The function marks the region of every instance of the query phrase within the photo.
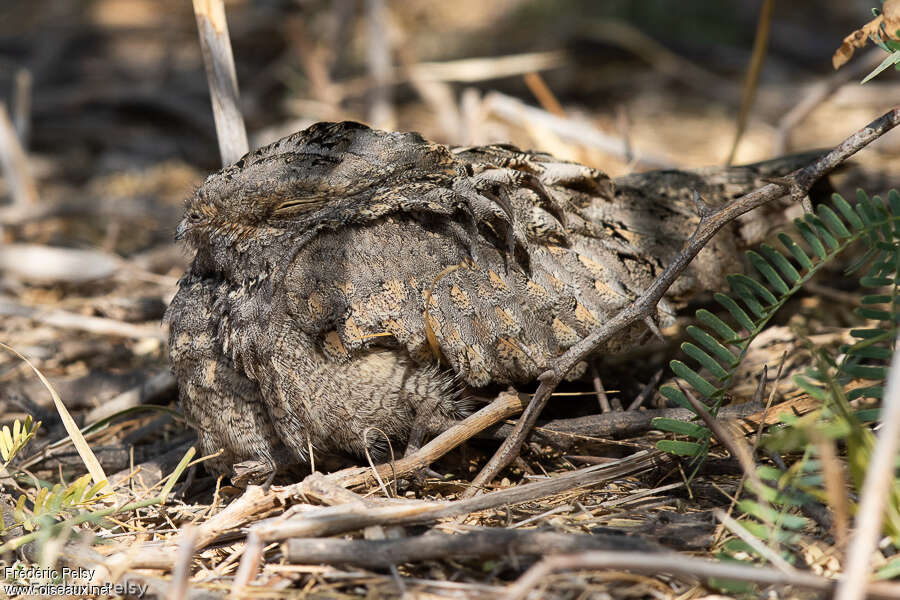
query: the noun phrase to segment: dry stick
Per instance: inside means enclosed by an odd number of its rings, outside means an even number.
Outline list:
[[[818,451],[822,467],[827,505],[831,510],[832,516],[832,530],[840,562],[844,562],[843,555],[847,549],[850,515],[847,480],[843,464],[839,458],[835,440],[828,438],[819,430],[810,427],[809,433]]]
[[[154,374],[137,385],[121,393],[90,410],[84,418],[85,423],[93,423],[126,409],[149,403],[162,396],[174,393],[177,388],[173,373],[169,369]]]
[[[263,546],[261,541],[255,533],[251,532],[248,536],[246,545],[239,566],[232,585],[232,589],[229,598],[236,600],[245,597],[245,589],[252,581],[258,571],[263,552]]]
[[[758,423],[751,450],[751,456],[755,458],[763,430],[767,423],[767,418],[771,407],[778,389],[778,385],[782,376],[783,370],[787,355],[786,350],[780,359],[777,372],[773,382],[771,391]],[[736,505],[741,492],[748,478],[747,472],[742,470],[742,476],[735,493],[730,502],[726,515],[730,516]],[[760,395],[764,389],[767,378],[768,366],[766,365],[760,378],[756,394]],[[724,532],[724,527],[721,522],[715,533],[713,541],[713,545],[717,544]]]
[[[275,541],[293,537],[308,537],[334,535],[375,525],[406,525],[428,523],[439,519],[450,518],[490,509],[522,503],[623,477],[652,467],[669,458],[658,451],[641,451],[624,459],[571,472],[544,480],[495,491],[469,499],[449,502],[397,501],[368,505],[365,500],[352,500],[348,503],[314,510],[299,514],[287,519],[278,519],[270,523],[262,523],[251,528],[264,541]],[[282,494],[291,496],[308,489],[305,481],[282,490]]]
[[[368,63],[369,73],[374,83],[371,93],[371,104],[369,114],[369,120],[376,128],[389,129],[395,127],[395,117],[392,103],[390,83],[391,69],[391,45],[387,28],[386,10],[384,0],[366,0],[367,21],[368,29]]]
[[[858,523],[847,553],[849,559],[835,595],[835,600],[858,600],[863,598],[865,593],[864,586],[868,577],[870,561],[876,549],[881,532],[886,504],[892,495],[893,477],[897,454],[900,449],[900,353],[894,352],[882,408],[882,426],[868,468],[861,493],[861,499],[857,513]]]
[[[567,118],[567,115],[560,103],[549,87],[545,82],[539,73],[533,71],[525,74],[523,79],[532,94],[538,101],[543,109],[561,118]]]
[[[188,584],[192,568],[192,562],[195,549],[196,537],[196,530],[192,525],[188,524],[183,527],[181,531],[180,540],[178,543],[172,582],[168,596],[168,600],[184,600],[188,589]]]
[[[494,508],[526,502],[627,476],[648,469],[670,459],[659,451],[642,451],[628,457],[608,464],[589,467],[544,480],[500,490],[463,501],[445,502],[430,502],[406,500],[381,501],[376,504],[367,499],[358,500],[356,494],[333,494],[333,490],[324,492],[334,501],[346,503],[340,505],[316,509],[295,515],[287,519],[279,518],[259,523],[251,528],[262,542],[280,541],[292,537],[306,537],[334,535],[375,525],[420,524]],[[314,474],[302,482],[281,488],[273,487],[268,493],[257,486],[250,486],[242,496],[209,520],[197,527],[196,549],[202,549],[224,533],[233,531],[251,520],[277,508],[286,499],[303,497],[308,491],[310,496],[319,497],[314,487],[320,491],[330,486],[322,486],[323,475]],[[109,569],[147,568],[168,570],[173,567],[175,546],[170,544],[139,547],[110,556],[105,562]]]
[[[7,181],[14,204],[21,206],[36,204],[38,200],[37,189],[29,168],[26,154],[16,134],[15,128],[10,120],[5,103],[0,102],[0,167]]]
[[[26,306],[0,298],[0,316],[16,316],[31,319],[54,327],[84,331],[101,335],[108,335],[139,339],[155,339],[166,342],[167,334],[162,325],[139,325],[102,317],[89,316],[56,309],[47,310]]]
[[[726,425],[720,422],[708,412],[707,408],[689,391],[676,382],[696,413],[719,441],[739,463],[743,472],[742,482],[749,480],[753,485],[753,489],[761,501],[768,506],[768,504],[762,496],[762,492],[765,488],[758,473],[752,450],[746,443],[743,437],[733,435]],[[755,395],[757,403],[761,399],[766,379],[767,368],[764,366]],[[773,552],[761,552],[764,556],[778,566],[787,563],[777,563],[780,558]],[[773,530],[772,540],[776,539],[774,535],[774,524],[766,519],[766,525]],[[735,532],[740,537],[745,538],[742,534]],[[728,526],[724,520],[720,519],[722,523]],[[731,518],[725,515],[726,520]],[[740,493],[740,489],[736,494]]]
[[[231,165],[248,152],[248,142],[243,119],[239,107],[239,94],[235,68],[225,14],[223,0],[193,0],[193,4],[210,91],[214,117],[222,162],[223,166]]]
[[[706,406],[701,403],[691,392],[676,381],[678,386],[684,394],[696,413],[719,441],[739,463],[746,477],[750,479],[757,487],[762,485],[758,475],[756,465],[750,450],[743,441],[739,442],[737,436],[733,435],[726,427],[710,414]],[[760,380],[760,386],[764,384],[764,373]],[[760,486],[756,490],[762,490]]]
[[[523,125],[535,124],[550,131],[564,140],[590,148],[595,148],[613,156],[624,157],[632,151],[622,139],[602,132],[588,122],[571,118],[563,118],[544,110],[527,104],[515,98],[496,92],[490,92],[484,99],[484,108],[486,112],[516,124]],[[636,150],[637,163],[656,168],[673,168],[672,161]]]
[[[742,93],[741,104],[734,140],[726,163],[727,167],[733,164],[740,140],[744,132],[756,92],[760,74],[766,53],[774,4],[774,0],[764,0],[760,13],[750,64]]]
[[[352,565],[370,568],[383,568],[391,565],[459,557],[467,559],[490,556],[538,556],[550,553],[568,553],[603,550],[655,552],[663,549],[641,538],[610,534],[576,534],[536,530],[515,530],[498,528],[478,530],[459,534],[429,533],[421,536],[388,540],[356,540],[308,538],[291,538],[283,545],[286,562],[294,564],[333,564]]]
[[[643,387],[641,391],[629,405],[625,411],[637,411],[655,389],[664,374],[664,369],[659,369],[652,377],[650,381]]]
[[[601,413],[608,413],[612,411],[612,408],[604,388],[598,371],[595,365],[591,363],[592,381],[593,386],[598,399],[599,406],[601,410]]]
[[[272,510],[280,504],[280,499],[275,493],[268,493],[258,486],[249,486],[243,495],[220,512],[205,522],[195,527],[195,548],[199,550],[205,547],[223,532],[232,530],[250,519]],[[174,551],[176,547],[170,544],[131,548],[106,557],[106,566],[114,573],[118,568],[122,572],[134,568],[147,568],[167,571],[173,568],[175,558]]]
[[[12,119],[18,140],[23,148],[27,148],[30,134],[31,113],[32,76],[29,69],[18,69],[15,75],[14,86],[12,111],[13,115]]]
[[[379,465],[376,470],[380,477],[400,477],[426,466],[481,431],[521,411],[527,402],[521,395],[504,392],[493,402],[438,436],[414,453],[391,464]],[[352,467],[327,475],[328,479],[345,487],[352,487],[360,485],[370,485],[375,483],[371,468]]]
[[[593,21],[584,26],[583,34],[589,38],[620,47],[640,58],[658,72],[681,83],[687,84],[707,95],[723,98],[731,104],[737,104],[739,98],[730,80],[704,68],[672,51],[655,39],[628,22],[603,19]]]
[[[587,358],[616,333],[636,322],[652,316],[663,295],[707,242],[724,226],[749,211],[781,197],[784,192],[784,185],[768,184],[716,210],[703,210],[699,224],[682,251],[645,292],[630,305],[561,356],[550,369],[539,376],[540,384],[531,402],[521,416],[514,430],[474,480],[469,494],[477,493],[477,488],[487,484],[518,455],[521,446],[556,387],[574,366]],[[784,181],[790,184],[792,198],[802,198],[815,182],[864,147],[900,123],[900,108],[895,108],[850,136],[828,153],[808,166],[789,175]]]
[[[683,420],[693,418],[694,412],[684,408],[671,409],[652,409],[629,411],[617,411],[572,418],[552,420],[533,427],[530,439],[540,442],[546,441],[561,449],[566,450],[578,441],[588,441],[611,437],[622,438],[640,435],[652,428],[652,419],[663,418]],[[773,414],[764,414],[765,404],[750,402],[729,405],[720,409],[718,416],[722,418],[741,420],[762,425],[770,425],[777,422],[778,415],[785,411],[804,414],[819,408],[819,404],[813,399],[807,397],[802,401],[796,400],[778,404],[778,411]],[[514,424],[504,424],[489,429],[477,435],[481,439],[505,440],[513,432]],[[748,429],[744,424],[744,433],[752,433],[753,426]]]
[[[446,139],[459,141],[460,134],[463,130],[462,117],[456,106],[453,87],[449,84],[441,81],[424,79],[418,76],[414,69],[410,69],[408,77],[410,84],[435,114]],[[398,53],[398,58],[406,64],[402,51]]]
[[[716,562],[675,553],[627,553],[599,551],[572,555],[557,555],[546,558],[533,566],[509,588],[504,600],[523,600],[531,590],[537,589],[542,579],[556,571],[583,569],[597,570],[602,569],[624,569],[655,574],[662,572],[691,577],[728,579],[751,582],[763,585],[795,586],[825,592],[832,591],[836,582],[823,577],[803,572],[785,573],[776,570],[729,562]],[[900,587],[889,583],[874,583],[860,589],[872,600],[900,600]]]
[[[423,81],[474,83],[501,78],[516,76],[535,71],[559,68],[566,63],[566,54],[561,51],[549,51],[501,56],[481,57],[439,62],[422,62],[393,68],[388,81],[392,85],[406,83],[411,73]],[[357,77],[339,82],[336,85],[342,97],[355,96],[366,93],[374,86],[370,76]]]
[[[796,569],[791,565],[774,550],[766,545],[757,537],[751,533],[735,519],[719,508],[717,508],[712,511],[722,525],[747,544],[761,556],[767,560],[780,571],[787,573],[795,573]]]
[[[378,467],[382,476],[392,473],[398,476],[414,471],[426,465],[485,428],[521,411],[525,403],[517,394],[503,393],[492,403],[442,434],[421,448],[411,456],[403,458],[394,465],[382,465]],[[282,488],[273,488],[268,492],[257,486],[249,486],[243,495],[219,513],[197,527],[197,548],[203,548],[222,533],[276,508],[287,498],[300,497],[323,475],[313,474],[300,483]],[[172,565],[172,548],[156,546],[139,549],[135,552],[123,552],[111,557],[108,562],[123,567],[138,567],[168,570]],[[336,484],[346,486],[368,484],[373,480],[371,470],[367,468],[350,468],[326,476],[330,487]],[[637,456],[627,464],[646,466],[644,456]],[[573,483],[564,478],[555,478],[552,483],[565,483],[571,487]],[[355,495],[348,491],[343,497],[343,501],[352,501]],[[613,470],[608,472],[619,474],[613,464]],[[321,483],[316,489],[322,490]],[[335,497],[332,491],[329,496]]]
[[[396,59],[408,79],[410,84],[435,114],[446,139],[465,143],[460,137],[463,131],[462,116],[456,104],[454,88],[448,83],[443,81],[423,77],[415,67],[415,57],[402,38],[395,40],[395,47]]]

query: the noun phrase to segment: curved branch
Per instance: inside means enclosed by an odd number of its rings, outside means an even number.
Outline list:
[[[837,167],[858,151],[900,124],[900,108],[894,108],[849,137],[829,152],[806,167],[793,172],[777,184],[772,183],[747,194],[715,211],[703,214],[697,227],[678,256],[634,302],[558,358],[551,368],[539,377],[540,384],[530,403],[522,414],[513,431],[473,481],[466,495],[474,495],[517,457],[521,447],[551,395],[566,373],[597,350],[606,341],[635,322],[653,316],[664,294],[698,253],[720,229],[741,215],[783,196],[787,187],[795,200],[802,199],[817,180]]]

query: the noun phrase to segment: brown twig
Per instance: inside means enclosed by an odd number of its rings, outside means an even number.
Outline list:
[[[697,64],[670,50],[664,45],[635,26],[627,22],[607,19],[589,21],[583,28],[583,34],[588,38],[620,47],[642,59],[659,73],[681,83],[687,84],[707,96],[726,101],[730,104],[738,104],[738,95],[732,82],[726,78]]]
[[[473,481],[472,493],[489,482],[518,455],[521,446],[556,387],[568,371],[591,355],[600,346],[618,332],[638,321],[654,315],[658,302],[695,256],[721,228],[747,212],[783,196],[784,185],[768,184],[716,210],[708,212],[701,217],[699,224],[682,251],[645,292],[629,306],[570,349],[539,377],[540,384],[531,402],[521,416],[513,432]],[[895,108],[853,134],[829,152],[808,166],[793,173],[785,179],[790,182],[792,198],[803,198],[814,182],[832,170],[861,149],[900,123],[900,108]]]
[[[661,369],[656,372],[648,383],[643,387],[641,391],[629,405],[625,411],[637,411],[641,406],[653,392],[660,381],[664,373],[664,369]]]
[[[663,418],[684,420],[693,417],[695,413],[683,408],[617,411],[549,421],[533,428],[529,440],[549,443],[561,449],[567,449],[579,441],[589,441],[593,438],[624,438],[638,436],[652,429],[652,421],[656,418]],[[720,417],[734,419],[753,419],[764,405],[751,402],[723,406],[719,413]],[[485,431],[477,436],[482,439],[504,440],[511,434],[514,425],[504,424]]]
[[[643,471],[666,459],[659,451],[641,451],[623,459],[566,473],[546,480],[529,483],[487,493],[477,497],[454,502],[430,502],[399,500],[368,505],[364,499],[354,500],[347,503],[302,513],[290,518],[257,525],[252,528],[263,541],[275,541],[293,537],[308,537],[334,535],[364,528],[373,525],[406,525],[426,523],[504,506],[510,506],[600,483]],[[305,481],[277,492],[284,496],[293,496],[309,489]]]
[[[419,536],[392,540],[355,540],[308,538],[291,538],[283,545],[286,562],[297,564],[341,564],[383,569],[390,565],[458,557],[472,558],[514,554],[518,556],[538,556],[553,552],[578,552],[604,550],[613,551],[637,551],[652,552],[658,549],[655,544],[637,537],[603,534],[571,534],[552,531],[504,529],[483,529],[456,535],[432,533]]]
[[[223,0],[193,0],[193,4],[210,91],[214,117],[223,167],[235,162],[249,150],[243,118],[239,106],[239,96],[237,78],[228,30]]]
[[[93,423],[123,410],[143,404],[150,403],[162,396],[174,393],[177,387],[173,373],[168,369],[151,375],[139,384],[105,401],[97,407],[90,410],[85,416],[85,423]]]
[[[280,517],[268,522],[259,522],[251,528],[262,542],[280,541],[292,537],[310,537],[340,534],[374,525],[420,524],[494,508],[526,502],[627,476],[654,466],[668,459],[659,451],[641,451],[631,456],[607,464],[589,467],[544,480],[508,488],[465,500],[450,502],[427,502],[411,500],[383,500],[363,499],[349,492],[335,494],[333,490],[325,494],[339,505],[303,512],[285,519]],[[216,515],[196,528],[196,549],[202,549],[222,535],[266,514],[291,498],[303,498],[307,492],[316,497],[328,476],[314,474],[302,482],[281,488],[274,487],[267,491],[257,486],[250,486],[242,496]],[[108,558],[105,564],[111,569],[147,568],[169,570],[174,564],[176,547],[170,544],[139,547],[120,552]]]
[[[612,411],[612,407],[611,406],[598,371],[595,365],[591,363],[592,382],[598,401],[601,413],[608,413]]]
[[[32,85],[33,80],[30,70],[22,68],[16,71],[14,82],[12,113],[12,119],[17,136],[22,148],[28,148],[29,142],[31,123]]]
[[[730,562],[714,562],[677,553],[627,553],[598,551],[572,555],[559,555],[546,558],[533,566],[509,588],[504,600],[523,600],[531,590],[537,589],[542,579],[556,571],[583,569],[597,570],[602,569],[626,569],[634,571],[652,573],[665,572],[693,578],[714,578],[746,581],[763,585],[793,586],[825,592],[834,590],[835,581],[805,572],[786,573],[769,568],[764,568]],[[860,585],[860,593],[873,600],[895,600],[900,598],[900,589],[895,585],[888,583],[872,583],[867,586]]]
[[[745,130],[749,114],[753,104],[762,67],[765,58],[768,42],[774,4],[774,0],[764,0],[760,11],[750,64],[743,88],[740,108],[735,135],[727,161],[726,166],[732,165],[742,136]]]
[[[416,452],[393,463],[376,466],[376,472],[382,477],[399,477],[411,473],[428,465],[438,458],[484,429],[521,411],[527,400],[516,394],[504,392],[493,402],[435,438]],[[372,469],[352,467],[329,475],[329,479],[345,487],[351,487],[374,483]]]
[[[555,95],[538,72],[528,72],[523,77],[524,81],[534,97],[537,99],[543,109],[561,118],[567,118],[567,115]]]
[[[473,83],[521,75],[531,72],[558,68],[566,64],[567,55],[562,51],[549,51],[499,56],[479,57],[439,62],[420,62],[401,67],[394,67],[387,82],[393,85],[405,83],[412,72],[420,81],[428,81]],[[356,96],[368,92],[374,83],[369,75],[345,80],[336,84],[342,97]]]
[[[809,434],[817,449],[822,467],[827,504],[833,517],[831,525],[836,547],[842,562],[847,548],[850,517],[850,510],[848,494],[848,485],[845,468],[838,455],[837,445],[835,440],[828,438],[815,428],[809,428]]]
[[[789,563],[774,549],[767,546],[757,537],[751,533],[742,525],[723,510],[717,508],[712,511],[721,524],[749,546],[758,554],[767,560],[780,571],[787,573],[795,573],[796,569]]]
[[[756,471],[756,466],[751,453],[746,445],[738,442],[737,436],[733,435],[724,424],[711,415],[706,406],[699,401],[690,390],[676,382],[696,413],[719,441],[740,464],[746,476],[758,484],[759,480]]]

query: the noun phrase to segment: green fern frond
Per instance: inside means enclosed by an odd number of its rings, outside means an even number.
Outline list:
[[[869,265],[861,281],[862,286],[880,288],[892,285],[893,293],[868,294],[857,313],[860,317],[882,321],[878,329],[858,329],[851,332],[861,341],[847,349],[846,371],[842,375],[873,381],[883,380],[883,363],[892,355],[898,320],[898,295],[894,287],[900,251],[897,240],[900,235],[900,194],[892,190],[886,204],[878,195],[871,198],[860,190],[857,194],[857,204],[853,206],[837,193],[832,196],[831,205],[820,205],[815,213],[793,221],[802,245],[785,233],[777,235],[786,253],[764,243],[757,251],[749,251],[746,258],[760,279],[741,274],[728,275],[730,294],[716,293],[713,299],[730,315],[733,325],[707,310],[697,311],[697,318],[702,326],[690,326],[686,332],[695,341],[683,343],[682,349],[696,367],[675,359],[670,364],[673,372],[690,386],[715,415],[749,346],[780,308],[822,268],[859,240],[868,245],[864,260],[853,265],[854,271]],[[691,438],[689,442],[666,440],[658,441],[657,448],[682,455],[705,456],[711,432],[700,425],[688,431],[665,419],[656,419],[653,424],[657,429]],[[680,406],[693,410],[684,393],[669,385],[660,390],[663,396]],[[869,394],[881,391],[879,386],[868,386],[863,393]],[[820,397],[825,393],[818,389],[808,389],[811,396]]]

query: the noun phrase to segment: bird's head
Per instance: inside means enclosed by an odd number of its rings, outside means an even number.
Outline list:
[[[424,173],[429,177],[442,168],[452,168],[453,160],[443,147],[427,144],[418,134],[377,132],[357,122],[320,123],[246,155],[234,164],[207,178],[187,202],[184,215],[176,231],[176,239],[183,240],[197,250],[209,250],[217,259],[243,252],[255,245],[269,245],[286,233],[295,235],[321,227],[324,223],[339,224],[351,221],[371,212],[371,200],[383,181],[407,183],[415,173]]]

